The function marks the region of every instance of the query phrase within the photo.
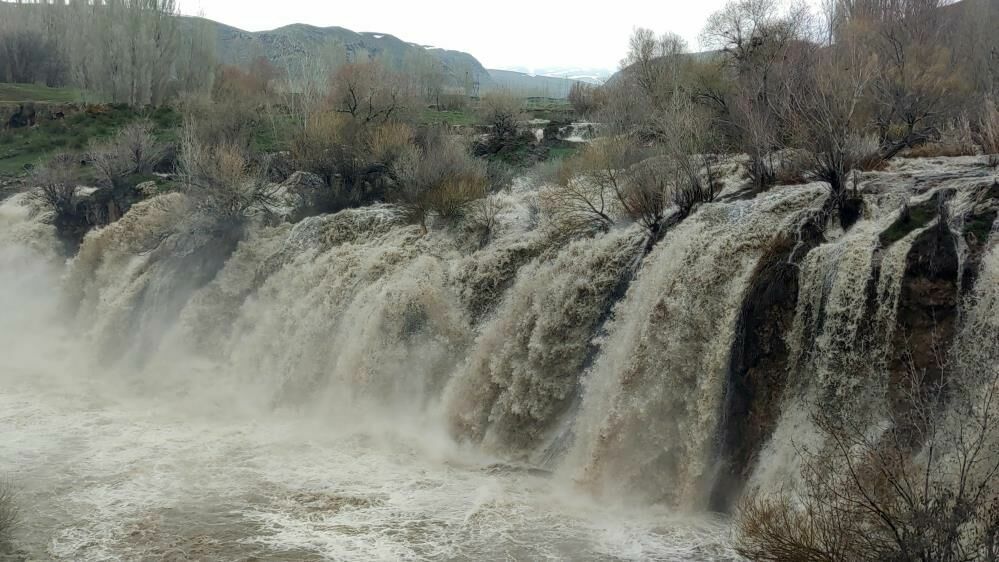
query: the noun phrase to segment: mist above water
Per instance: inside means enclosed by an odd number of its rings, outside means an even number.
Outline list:
[[[464,559],[733,559],[727,519],[707,514],[712,492],[736,473],[763,489],[793,479],[792,440],[808,439],[808,396],[838,395],[844,409],[877,408],[885,384],[898,299],[910,247],[931,222],[884,248],[878,240],[906,202],[953,189],[951,221],[985,180],[979,162],[955,160],[945,180],[939,168],[905,163],[864,177],[866,214],[849,232],[827,229],[821,244],[807,238],[827,200],[823,185],[781,187],[748,199],[727,193],[674,228],[647,256],[641,229],[634,225],[568,244],[549,238],[535,217],[536,186],[523,181],[495,197],[502,207],[497,231],[483,248],[466,233],[406,225],[392,207],[380,206],[309,218],[295,225],[255,223],[224,229],[196,222],[182,194],[162,195],[134,206],[122,220],[88,235],[75,258],[60,258],[54,230],[24,194],[5,200],[0,208],[0,335],[7,344],[0,360],[0,468],[18,484],[25,518],[18,545],[33,557],[64,559]],[[797,274],[787,341],[786,388],[776,389],[773,435],[747,465],[727,472],[724,435],[730,430],[732,353],[746,331],[746,307],[768,266],[787,262]],[[978,334],[995,332],[999,258],[994,247],[985,253],[963,318]]]

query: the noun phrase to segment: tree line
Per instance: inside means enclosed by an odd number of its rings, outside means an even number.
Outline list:
[[[183,91],[196,91],[208,87],[213,73],[215,40],[209,29],[194,20],[178,19],[174,0],[37,1],[18,0],[0,2],[0,78],[7,82],[40,83],[52,86],[72,86],[103,101],[140,106],[162,104]]]
[[[749,156],[749,174],[759,190],[783,181],[811,179],[827,182],[837,200],[845,198],[850,171],[872,169],[903,151],[923,151],[945,154],[973,153],[979,146],[987,153],[997,152],[995,99],[999,76],[998,40],[990,27],[995,8],[986,0],[824,0],[818,13],[805,5],[785,6],[775,0],[736,0],[710,17],[700,39],[711,51],[693,55],[679,35],[637,29],[617,80],[600,88],[576,85],[569,98],[579,111],[591,115],[611,132],[668,149],[679,142],[682,152],[692,149],[714,153],[743,153]],[[674,132],[678,116],[698,120],[701,133],[694,145]],[[803,151],[793,158],[789,150]]]

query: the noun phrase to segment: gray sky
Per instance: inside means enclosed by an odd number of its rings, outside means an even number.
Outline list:
[[[439,0],[431,2],[404,0],[331,1],[301,0],[264,1],[258,0],[179,0],[181,10],[188,15],[201,14],[211,19],[250,31],[267,30],[293,23],[305,23],[317,26],[341,26],[352,30],[388,33],[407,41],[469,52],[490,68],[573,66],[615,69],[626,51],[628,39],[634,27],[648,27],[658,32],[673,31],[685,37],[693,50],[697,47],[697,37],[708,15],[723,5],[725,0],[571,0],[508,0],[488,3],[463,0]]]

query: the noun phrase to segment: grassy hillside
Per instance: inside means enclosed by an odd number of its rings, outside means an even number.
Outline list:
[[[77,90],[68,88],[54,88],[32,84],[22,84],[0,83],[0,103],[48,102],[55,103],[68,103],[81,100],[81,95]]]
[[[91,141],[110,137],[126,124],[138,119],[146,118],[152,121],[162,140],[171,140],[180,122],[180,116],[173,109],[165,108],[147,112],[134,110],[124,106],[96,106],[88,110],[80,110],[68,113],[63,120],[40,119],[35,127],[28,128],[0,130],[0,176],[15,176],[25,173],[33,166],[59,152],[75,152],[85,150]],[[0,91],[4,90],[7,84],[0,84]]]

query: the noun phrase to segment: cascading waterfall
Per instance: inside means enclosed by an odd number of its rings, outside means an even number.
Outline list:
[[[494,318],[484,325],[472,351],[449,387],[447,400],[452,424],[457,434],[485,441],[493,448],[529,451],[564,410],[574,395],[590,349],[590,343],[601,317],[613,302],[614,292],[641,251],[643,237],[639,229],[628,229],[610,234],[598,240],[586,240],[571,244],[553,256],[545,256],[523,267]]]
[[[975,297],[964,305],[968,317],[952,351],[950,341],[938,341],[948,312],[942,303],[925,302],[930,315],[939,315],[916,341],[911,333],[900,333],[900,301],[907,276],[919,276],[911,269],[919,258],[939,267],[949,259],[944,248],[934,248],[935,253],[920,255],[928,249],[915,245],[938,234],[952,245],[962,245],[961,231],[977,197],[994,207],[997,198],[993,176],[976,159],[960,158],[943,167],[940,161],[902,161],[885,172],[865,174],[864,189],[865,217],[849,231],[809,252],[801,268],[799,298],[793,326],[787,338],[790,349],[788,383],[782,391],[783,408],[772,437],[760,456],[751,485],[756,488],[781,489],[796,481],[798,468],[796,452],[803,449],[818,450],[823,446],[810,415],[819,409],[856,420],[869,420],[873,427],[887,423],[893,395],[910,369],[936,369],[938,365],[918,364],[911,355],[921,353],[941,362],[951,355],[961,358],[977,356],[992,347],[980,339],[970,346],[959,343],[971,333],[988,333],[972,326],[987,298]],[[930,287],[922,299],[953,301],[954,313],[962,312],[957,304],[959,284],[956,271],[952,280],[934,288],[934,281],[921,278],[916,282]],[[981,279],[976,290],[987,294],[995,291],[994,281]],[[901,356],[905,366],[891,363]],[[987,276],[987,264],[980,269]]]
[[[601,356],[587,379],[583,409],[577,422],[577,439],[566,469],[570,476],[611,495],[622,494],[687,507],[699,506],[713,468],[711,454],[719,422],[731,344],[743,296],[758,260],[779,236],[794,231],[821,206],[826,191],[817,185],[773,191],[749,201],[709,205],[670,232],[647,259],[625,301],[619,305]]]
[[[78,254],[63,267],[54,230],[23,194],[0,203],[0,278],[3,309],[18,312],[0,319],[4,335],[56,318],[92,377],[118,380],[141,393],[258,415],[275,412],[303,414],[323,427],[377,427],[419,440],[450,440],[465,463],[543,465],[557,483],[629,505],[659,504],[686,511],[703,509],[717,480],[732,387],[734,345],[747,329],[743,313],[763,265],[789,243],[793,248],[820,219],[829,192],[823,184],[779,187],[750,198],[707,203],[675,227],[643,258],[644,232],[634,224],[567,244],[547,235],[535,218],[534,187],[522,181],[490,202],[502,209],[488,238],[438,227],[427,234],[403,221],[393,207],[378,206],[305,219],[293,226],[256,220],[234,226],[203,222],[183,194],[161,195],[136,205],[119,222],[88,234]],[[794,476],[794,445],[815,438],[807,416],[816,403],[832,401],[847,415],[861,406],[873,411],[886,403],[916,256],[935,238],[953,240],[964,264],[975,263],[976,283],[964,298],[956,340],[968,361],[995,365],[999,276],[995,235],[967,239],[965,218],[976,213],[977,226],[996,217],[976,210],[992,201],[990,172],[974,158],[938,162],[909,161],[859,178],[866,214],[845,233],[826,227],[825,236],[786,264],[797,278],[792,303],[787,333],[772,336],[787,342],[787,357],[775,357],[782,388],[759,387],[746,401],[772,399],[775,411],[749,409],[762,429],[742,461],[755,487],[776,486]],[[29,360],[12,352],[7,366]]]

